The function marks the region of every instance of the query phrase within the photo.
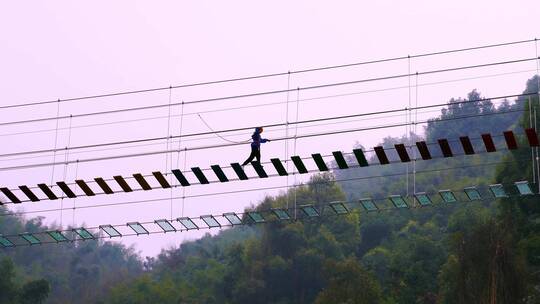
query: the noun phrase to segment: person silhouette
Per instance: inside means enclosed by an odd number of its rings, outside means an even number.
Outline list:
[[[271,142],[270,141],[270,140],[262,138],[260,134],[264,131],[262,127],[256,127],[254,133],[252,134],[251,153],[244,163],[241,165],[244,166],[249,163],[250,163],[255,157],[260,164],[261,155],[260,152],[260,147],[261,143]]]

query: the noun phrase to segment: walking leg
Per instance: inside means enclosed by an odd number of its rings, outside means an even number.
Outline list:
[[[256,150],[252,148],[251,154],[249,156],[246,160],[242,165],[243,166],[244,166],[251,162],[256,156]]]
[[[255,152],[255,156],[257,160],[257,162],[261,163],[260,162],[261,158],[260,149],[257,149],[256,154]]]

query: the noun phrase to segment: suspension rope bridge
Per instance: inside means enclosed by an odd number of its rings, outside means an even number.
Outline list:
[[[312,172],[324,172],[330,170],[321,154],[316,153],[310,155],[318,170],[308,170],[301,156],[292,156],[291,159],[298,173],[305,174]],[[239,163],[231,163],[231,167],[238,178],[229,178],[220,165],[212,165],[211,169],[217,178],[217,182],[242,181],[250,179],[243,168]],[[98,194],[115,194],[110,185],[101,176],[93,179],[103,192],[97,192],[91,189],[87,182],[79,179],[74,182],[86,196],[92,197]],[[133,177],[141,188],[135,189],[129,185],[123,176],[117,175],[112,178],[124,192],[132,192],[136,190],[148,191],[154,189],[141,173],[134,173]],[[271,162],[277,174],[269,175],[260,162],[255,161],[251,163],[257,174],[257,178],[267,178],[271,176],[287,176],[291,173],[286,170],[280,158],[272,158]],[[27,196],[29,200],[22,200],[8,188],[1,186],[0,191],[12,201],[3,204],[29,202],[38,202],[47,198],[40,198],[26,185],[21,185],[18,189]],[[416,142],[416,148],[422,160],[431,160],[437,152],[430,151],[429,144],[424,141]],[[437,143],[443,158],[458,156],[452,149],[448,139],[438,139]],[[460,155],[472,155],[477,154],[471,140],[467,135],[459,138],[464,153]],[[401,163],[408,163],[412,161],[405,144],[401,143],[394,146]],[[212,183],[200,167],[192,167],[191,172],[196,178],[200,186]],[[517,141],[513,131],[505,131],[503,134],[508,151],[518,149]],[[186,178],[186,172],[178,169],[174,169],[170,172],[175,176],[181,186],[185,187],[196,184]],[[347,163],[345,157],[341,151],[334,151],[332,155],[338,167],[333,169],[348,169],[352,165]],[[481,137],[486,153],[496,152],[497,150],[491,134],[485,133]],[[378,146],[373,149],[380,165],[389,165],[390,161],[385,148]],[[525,132],[530,147],[536,147],[540,146],[535,128],[527,128]],[[56,200],[64,196],[56,194],[46,183],[42,183],[37,186],[46,196],[50,200]],[[359,167],[365,167],[369,165],[363,149],[354,149],[352,153],[355,157]],[[66,197],[73,198],[79,196],[64,180],[56,183]],[[161,171],[153,171],[152,175],[163,189],[171,188],[171,184],[167,180]]]
[[[522,112],[521,108],[504,111],[422,121],[412,118],[412,111],[444,107],[447,103],[411,107],[411,77],[416,77],[418,91],[418,76],[536,62],[538,74],[540,56],[531,57],[422,71],[414,73],[410,72],[410,59],[529,43],[538,44],[534,39],[383,59],[294,71],[164,87],[61,99],[0,106],[0,110],[53,104],[57,106],[57,116],[2,122],[0,127],[15,126],[52,121],[56,123],[54,148],[0,154],[0,159],[23,156],[53,153],[53,162],[0,167],[0,171],[7,171],[52,166],[51,183],[40,183],[35,186],[21,185],[16,188],[0,187],[0,191],[10,200],[5,205],[101,195],[171,188],[171,218],[145,222],[133,222],[117,225],[106,224],[95,227],[83,227],[60,230],[4,235],[0,235],[0,246],[6,248],[21,246],[127,236],[217,228],[285,221],[302,220],[361,212],[374,212],[435,206],[451,205],[458,202],[481,201],[512,197],[538,197],[532,187],[536,184],[537,176],[531,184],[526,179],[508,185],[494,184],[486,188],[471,186],[458,191],[444,190],[429,194],[414,191],[410,196],[408,187],[406,196],[396,194],[385,198],[296,206],[273,209],[247,211],[243,213],[229,213],[172,219],[172,188],[250,180],[293,175],[404,163],[482,154],[526,148],[531,148],[533,166],[538,160],[534,152],[540,146],[535,125],[525,129],[523,135],[506,130],[502,135],[485,133],[478,139],[465,135],[455,139],[442,138],[432,143],[421,141],[395,144],[393,148],[378,146],[371,150],[355,149],[350,153],[335,151],[328,155],[313,153],[310,157],[288,156],[288,141],[294,139],[295,151],[297,139],[398,127],[416,128],[417,124],[432,123]],[[170,131],[171,106],[181,106],[183,120],[184,106],[230,100],[289,93],[296,91],[296,120],[266,125],[270,128],[287,127],[287,136],[271,139],[275,141],[286,141],[286,159],[272,158],[267,163],[251,162],[256,175],[252,176],[238,163],[232,163],[228,166],[212,165],[208,168],[193,167],[189,170],[172,169],[172,154],[170,164],[167,159],[165,171],[154,171],[150,174],[133,173],[129,178],[117,174],[111,179],[96,177],[92,182],[75,178],[75,182],[65,182],[68,164],[79,163],[153,155],[176,153],[184,152],[184,163],[187,151],[202,150],[235,146],[246,142],[227,139],[225,134],[248,131],[253,127],[215,130],[203,119],[200,112],[195,112],[210,131],[175,135],[147,138],[75,146],[57,147],[59,121],[69,119],[69,138],[71,139],[72,119],[164,108],[169,107],[168,126]],[[404,78],[409,78],[409,106],[401,109],[327,117],[298,121],[299,92]],[[287,89],[271,90],[177,102],[172,102],[172,89],[202,86],[282,76],[287,76],[289,80],[291,75],[393,61],[408,60],[409,73],[318,84],[291,89],[289,82]],[[169,103],[65,115],[60,115],[60,103],[127,95],[154,92],[169,90]],[[340,120],[390,114],[405,113],[407,121],[403,123],[303,134],[297,132],[299,126],[321,122],[328,125]],[[167,140],[167,149],[163,150],[72,160],[68,159],[71,151],[97,148],[114,148],[120,145],[137,144]],[[180,141],[190,137],[196,140],[207,135],[215,136],[229,143],[181,148]],[[473,100],[454,101],[452,105],[465,105],[495,99],[517,98],[516,103],[524,102],[535,96],[539,96],[539,92],[526,93]],[[469,167],[480,167],[520,161],[515,159],[511,161],[419,171],[413,170],[413,174],[443,171]],[[64,164],[63,181],[57,181],[53,189],[54,166]],[[229,192],[244,192],[268,189],[295,188],[303,186],[286,182],[287,186],[250,189]],[[367,176],[336,181],[354,180],[404,175],[397,173],[383,176]],[[187,196],[183,193],[181,198],[211,195],[223,195],[227,191]],[[64,210],[62,202],[60,209],[41,210],[18,213],[23,214]],[[168,147],[175,137],[180,142],[177,150]],[[378,162],[368,163],[366,153],[372,153]],[[289,125],[295,126],[295,136],[288,136]],[[526,138],[528,147],[518,144],[520,137]],[[56,154],[64,152],[64,160],[56,162]],[[125,204],[165,200],[151,199],[129,202]],[[122,203],[78,207],[83,208],[95,208]],[[127,182],[132,179],[137,183],[136,188]],[[271,164],[273,169],[264,168],[264,164]],[[294,166],[292,172],[288,169],[291,161]],[[398,155],[394,161],[389,155]],[[330,160],[336,167],[328,166]],[[267,106],[262,104],[248,107]],[[36,195],[36,188],[42,193]],[[455,151],[456,144],[461,147]]]
[[[433,193],[420,192],[411,197],[405,197],[401,195],[391,195],[386,198],[366,198],[350,201],[336,201],[323,204],[307,204],[291,208],[276,208],[259,210],[255,209],[241,213],[229,212],[217,215],[204,215],[196,217],[181,217],[172,221],[162,219],[146,222],[130,222],[116,225],[106,224],[95,227],[80,227],[61,230],[55,230],[7,235],[0,235],[0,244],[3,248],[82,241],[121,237],[147,235],[162,233],[180,232],[194,230],[219,228],[279,222],[301,221],[354,213],[369,212],[381,212],[393,210],[414,209],[429,207],[451,206],[460,203],[488,201],[500,198],[527,197],[538,197],[539,194],[534,193],[529,182],[525,181],[518,181],[512,184],[492,184],[487,187],[479,187],[473,186],[464,188],[459,192],[446,189]],[[296,210],[300,211],[296,217]],[[129,228],[126,232],[122,231]]]

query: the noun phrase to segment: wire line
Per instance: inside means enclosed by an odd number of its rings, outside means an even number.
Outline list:
[[[303,90],[311,90],[332,87],[349,85],[362,83],[403,78],[412,76],[408,74],[399,74],[396,75],[356,80],[334,83],[328,83],[300,88]],[[418,72],[419,75],[424,75],[447,72],[486,67],[501,65],[518,63],[536,60],[538,58],[527,58],[523,59],[520,59],[508,61],[502,61],[490,63],[434,70],[422,72]],[[292,89],[285,90],[281,90],[267,91],[236,95],[189,101],[184,103],[186,105],[226,100],[271,95],[285,93]],[[159,105],[154,105],[139,107],[135,107],[113,110],[95,112],[91,112],[73,115],[74,118],[85,117],[107,114],[120,113],[134,111],[154,109],[170,106],[168,104],[157,104]],[[42,122],[59,119],[66,119],[70,116],[63,116],[59,117],[49,117],[25,120],[12,121],[0,123],[0,126],[23,124],[30,123]],[[177,106],[182,103],[173,103],[171,106]]]
[[[0,106],[0,109],[16,108],[21,107],[41,105],[53,103],[59,101],[59,102],[78,101],[82,100],[136,94],[153,92],[165,90],[217,84],[265,78],[271,77],[282,76],[289,74],[296,74],[335,69],[371,64],[402,60],[409,58],[417,58],[469,51],[506,46],[535,42],[537,42],[537,38],[532,39],[522,40],[493,44],[489,44],[472,47],[448,50],[431,52],[408,56],[403,56],[345,64],[306,69],[293,71],[289,71],[285,73],[273,73],[251,76],[225,79],[213,81],[201,82],[164,87],[136,90],[90,95],[85,96],[61,99],[45,101],[32,102],[21,104],[15,104]]]
[[[285,126],[292,124],[305,124],[326,121],[360,117],[379,115],[407,111],[407,108],[401,108],[388,110],[354,114],[313,119],[296,122],[278,123],[267,125],[264,127],[269,128]],[[517,94],[470,100],[466,100],[449,103],[442,103],[431,105],[416,107],[413,109],[427,109],[455,105],[474,103],[481,101],[496,99],[504,99],[514,97],[523,97],[532,95],[536,95],[536,93],[525,93],[521,94]],[[124,141],[120,141],[70,147],[71,150],[84,149],[108,146],[129,144],[153,141],[165,140],[169,137],[156,137],[152,138],[146,138]],[[227,133],[241,131],[247,131],[254,128],[253,126],[246,127],[206,132],[202,132],[173,136],[170,138],[193,137],[208,135],[213,135],[219,133]],[[5,157],[52,152],[61,150],[63,149],[43,149],[41,150],[34,150],[19,152],[0,154],[0,158]],[[516,102],[524,101],[518,99]]]

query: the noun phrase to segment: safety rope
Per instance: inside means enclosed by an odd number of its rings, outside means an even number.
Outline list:
[[[298,130],[299,112],[299,104],[300,88],[297,88],[296,109],[296,114],[295,123],[296,121],[295,128],[295,132],[293,144],[293,154],[296,155],[297,140]],[[294,198],[294,202],[295,220],[297,217],[297,188],[295,187],[293,188]],[[293,170],[294,181],[294,185],[298,184],[297,183],[296,167],[294,167]]]
[[[65,146],[64,161],[63,180],[65,181],[67,177],[68,168],[69,164],[69,148],[71,139],[72,125],[72,115],[70,115],[69,125],[68,138],[66,148]],[[60,206],[60,227],[63,227],[63,210],[64,196],[61,197]]]
[[[213,134],[219,138],[227,142],[239,144],[246,143],[250,141],[252,139],[250,139],[243,141],[239,141],[241,142],[229,140],[223,137],[210,126],[203,118],[198,112],[197,114],[200,119]]]
[[[182,141],[183,128],[184,112],[184,101],[181,102],[180,115],[180,121],[178,147],[177,160],[176,164],[176,168],[179,168],[180,162],[181,147]],[[185,187],[182,187],[181,209],[180,216],[184,216],[185,194]],[[184,162],[183,171],[187,170],[186,169],[186,166],[187,152],[188,151],[184,150]],[[172,174],[170,174],[169,177],[169,181],[171,185],[172,186]]]
[[[290,70],[287,75],[287,83],[286,104],[286,116],[285,118],[286,134],[285,138],[289,138],[289,107],[290,85],[290,79],[291,75]],[[288,147],[289,141],[288,139],[284,141],[285,149],[285,161],[287,172],[289,172],[289,154]],[[287,175],[286,178],[286,207],[289,208],[289,175]]]
[[[58,139],[58,133],[59,123],[59,119],[56,120],[55,135],[55,140],[53,158],[53,163],[56,163],[56,154]],[[53,185],[55,169],[55,165],[52,166],[51,178],[50,182],[51,188]],[[56,117],[58,118],[60,113],[60,99],[58,99],[57,108],[57,113]],[[70,120],[72,116],[70,114]]]
[[[168,152],[170,148],[169,143],[170,143],[172,148],[171,137],[172,139],[172,137],[170,129],[171,121],[171,113],[172,91],[172,86],[169,86],[168,107],[168,116],[167,131],[166,148]],[[165,172],[169,173],[169,159],[170,161],[170,165],[172,170],[172,157],[173,157],[172,153],[166,153],[165,155],[166,165]],[[171,186],[170,195],[170,218],[172,221],[173,213],[173,201],[172,203],[173,191]]]
[[[406,141],[409,146],[411,145],[410,134],[411,129],[410,125],[411,119],[411,110],[412,106],[411,97],[412,92],[411,79],[411,59],[409,54],[408,57],[408,108],[406,112],[405,110],[406,122],[405,128],[406,136]],[[409,198],[409,192],[410,188],[409,181],[409,163],[407,163],[406,166],[406,198]]]
[[[74,227],[76,227],[75,217],[76,211],[76,197],[75,197],[72,199],[73,203],[72,221],[73,228]],[[78,174],[79,160],[76,161],[75,172],[75,179],[79,178],[78,177]]]
[[[538,57],[538,39],[534,38],[534,46],[536,57],[536,80],[538,96],[538,105],[540,108],[540,57]],[[538,175],[538,190],[540,193],[540,162],[538,147],[536,147],[536,172]],[[534,126],[536,130],[538,130],[536,127],[536,108],[535,106],[534,121]]]
[[[418,72],[416,73],[415,84],[415,110],[413,126],[414,130],[414,136],[417,136],[417,132],[418,110]],[[416,187],[416,162],[417,150],[412,148],[412,141],[409,146],[413,153],[413,194],[417,192]]]

